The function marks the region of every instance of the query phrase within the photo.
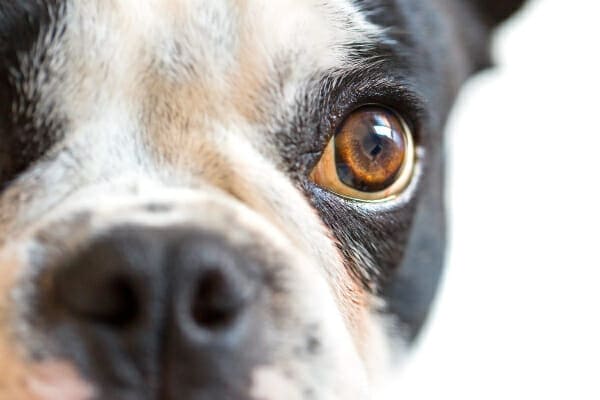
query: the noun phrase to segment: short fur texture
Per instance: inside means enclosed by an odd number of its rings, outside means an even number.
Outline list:
[[[444,216],[444,124],[459,88],[470,75],[490,65],[488,49],[492,30],[518,8],[523,1],[443,0],[238,0],[216,1],[186,0],[21,0],[0,3],[0,371],[0,399],[343,399],[398,398],[394,372],[425,321],[443,266],[445,239]],[[223,350],[215,361],[200,353],[170,351],[187,339],[157,319],[128,343],[89,336],[60,319],[46,299],[49,277],[92,244],[118,236],[123,244],[135,235],[162,246],[156,237],[178,238],[199,231],[229,252],[243,255],[263,281],[255,317],[262,322],[255,335],[246,338],[235,352]],[[420,159],[410,186],[401,196],[383,203],[364,203],[343,199],[315,185],[308,177],[339,124],[349,113],[364,104],[381,104],[401,112],[414,129]],[[209,363],[228,372],[215,377],[204,370]],[[156,284],[156,293],[169,293],[168,278]],[[145,262],[150,272],[154,259],[146,254]],[[165,305],[164,315],[178,314]]]

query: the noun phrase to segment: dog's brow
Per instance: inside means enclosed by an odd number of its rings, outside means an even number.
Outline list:
[[[336,97],[338,93],[351,91],[356,95],[362,96],[376,100],[381,96],[390,96],[394,97],[393,101],[400,101],[405,111],[412,113],[412,117],[416,119],[422,118],[426,111],[426,103],[425,96],[414,83],[412,68],[412,60],[389,49],[385,44],[371,49],[368,54],[362,54],[352,63],[347,66],[328,71],[320,79],[321,97],[332,101],[332,97]]]

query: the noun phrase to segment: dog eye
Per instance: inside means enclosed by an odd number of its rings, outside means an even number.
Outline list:
[[[411,131],[405,120],[398,114],[386,108],[377,106],[365,106],[354,111],[341,125],[327,146],[321,159],[311,174],[312,181],[323,188],[343,197],[361,201],[383,201],[397,196],[406,188],[412,176],[415,162],[415,148]]]

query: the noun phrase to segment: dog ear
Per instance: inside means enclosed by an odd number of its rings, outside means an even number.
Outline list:
[[[513,14],[527,1],[525,0],[465,0],[473,6],[475,10],[483,19],[488,26],[493,28],[509,18]]]

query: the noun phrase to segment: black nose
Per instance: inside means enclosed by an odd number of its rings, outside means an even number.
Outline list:
[[[85,372],[113,391],[104,395],[113,398],[155,398],[155,392],[168,393],[167,398],[196,398],[207,389],[216,394],[214,384],[244,373],[253,352],[247,349],[255,347],[262,328],[258,315],[261,311],[258,305],[262,286],[261,270],[254,261],[249,261],[242,250],[235,248],[219,237],[185,229],[158,229],[122,228],[96,240],[67,263],[55,269],[49,279],[51,286],[48,312],[52,327],[67,344],[71,356],[78,360]]]

